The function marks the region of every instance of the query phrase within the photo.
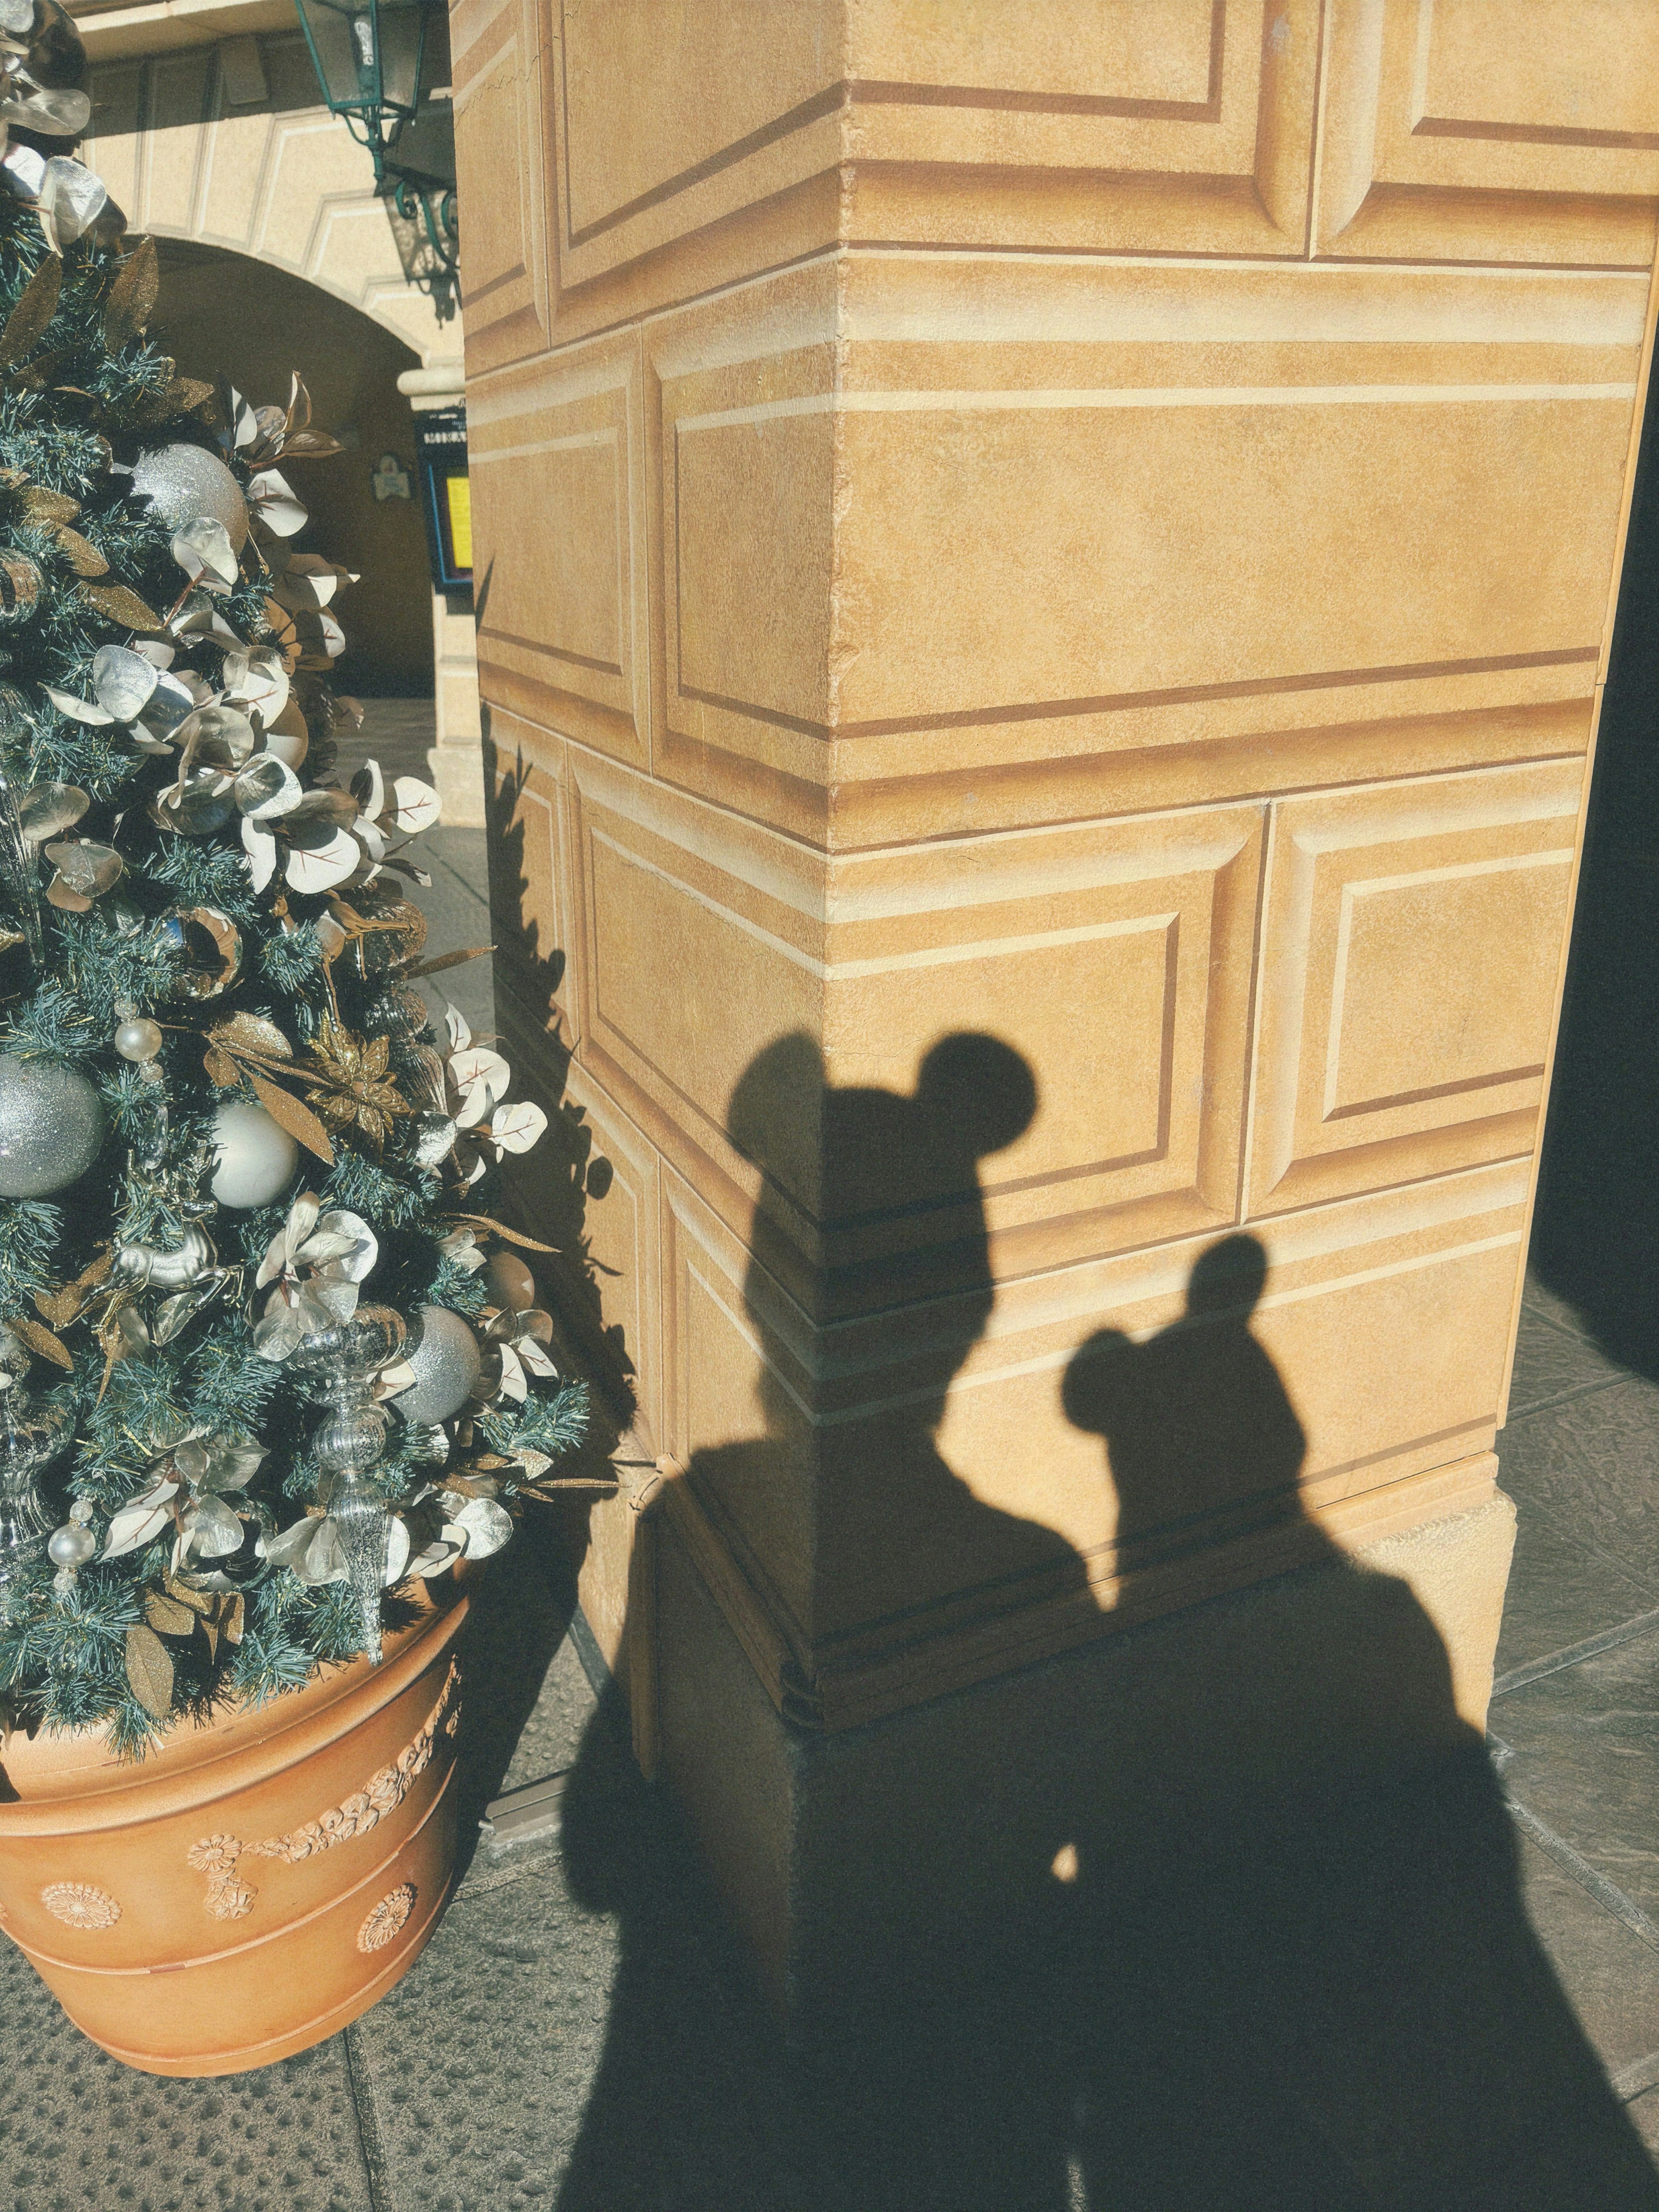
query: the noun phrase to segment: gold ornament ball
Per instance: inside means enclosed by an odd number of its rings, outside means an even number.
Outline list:
[[[293,1177],[299,1157],[295,1141],[261,1105],[239,1100],[219,1107],[214,1122],[216,1170],[210,1187],[213,1197],[228,1208],[241,1210],[269,1204],[283,1192]]]
[[[248,532],[247,507],[242,490],[233,473],[216,457],[196,445],[180,442],[161,447],[141,455],[132,471],[133,494],[148,499],[155,513],[174,531],[203,516],[218,522],[225,527],[234,550],[240,552]]]
[[[537,1302],[537,1285],[528,1266],[513,1252],[499,1251],[490,1257],[485,1271],[485,1281],[492,1303],[509,1312],[518,1312],[533,1309]]]
[[[390,1401],[410,1428],[423,1427],[451,1417],[465,1403],[481,1371],[482,1356],[477,1339],[465,1320],[447,1309],[431,1304],[419,1307],[404,1356],[416,1374],[415,1384]]]
[[[43,1060],[9,1054],[0,1055],[0,1199],[33,1199],[49,1196],[75,1182],[94,1162],[104,1143],[107,1126],[102,1104],[94,1085],[75,1070]]]

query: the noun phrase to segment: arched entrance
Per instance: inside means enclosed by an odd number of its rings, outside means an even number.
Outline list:
[[[94,0],[75,10],[89,58],[93,119],[82,150],[128,216],[131,233],[155,237],[167,268],[162,308],[172,348],[198,374],[222,368],[264,398],[270,380],[299,367],[313,387],[319,416],[356,433],[357,443],[343,459],[309,471],[304,489],[317,512],[316,541],[363,571],[364,581],[340,607],[353,654],[342,669],[343,684],[372,696],[431,698],[428,771],[442,794],[447,822],[476,824],[484,820],[472,617],[469,598],[433,593],[416,502],[374,501],[366,481],[383,453],[413,459],[413,421],[395,386],[400,370],[420,376],[418,406],[459,394],[462,336],[453,300],[417,283],[422,242],[374,193],[368,156],[322,105],[302,38],[279,0],[234,0],[211,12],[212,43],[165,4],[113,8]]]
[[[366,696],[428,697],[433,693],[433,629],[428,556],[416,492],[410,412],[396,381],[419,357],[387,329],[318,286],[246,255],[190,241],[158,239],[164,279],[157,328],[184,373],[211,380],[226,378],[257,404],[285,402],[290,369],[301,374],[311,392],[318,422],[342,439],[346,453],[294,471],[295,488],[313,517],[304,542],[358,572],[362,580],[342,595],[338,612],[349,647],[337,670],[340,690]]]

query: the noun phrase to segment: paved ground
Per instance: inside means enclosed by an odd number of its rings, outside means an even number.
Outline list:
[[[459,2212],[527,2206],[574,2212],[793,2212],[813,2195],[782,2121],[771,2047],[746,2005],[707,1899],[617,1745],[609,1777],[617,1816],[608,1896],[565,1869],[555,1836],[498,1854],[477,1837],[483,1806],[500,1792],[570,1765],[595,1713],[601,1663],[532,1537],[498,1566],[489,1635],[475,1655],[464,1761],[464,1875],[444,1920],[418,1966],[371,2014],[314,2052],[255,2075],[210,2082],[163,2081],[127,2072],[71,2029],[17,1952],[0,1945],[0,2212]],[[1524,1313],[1510,1423],[1500,1440],[1504,1481],[1522,1510],[1492,1715],[1494,1751],[1519,1825],[1528,1907],[1585,2030],[1650,2147],[1659,2154],[1659,1390],[1644,1355],[1620,1364],[1583,1308],[1534,1282]],[[483,832],[439,830],[423,840],[432,949],[487,941]],[[374,702],[356,751],[374,750],[386,769],[419,774],[427,733],[421,711],[404,702]],[[487,962],[442,979],[480,1030],[490,1026]],[[606,2052],[606,2021],[623,2001],[651,2031]],[[625,1917],[604,1908],[625,1893]]]

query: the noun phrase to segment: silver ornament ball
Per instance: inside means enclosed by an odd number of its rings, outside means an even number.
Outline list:
[[[98,1551],[97,1540],[91,1530],[77,1523],[66,1523],[53,1531],[47,1543],[47,1554],[53,1565],[60,1568],[77,1568],[88,1563]]]
[[[390,1401],[411,1429],[448,1419],[466,1402],[482,1368],[482,1355],[476,1338],[465,1322],[447,1309],[425,1304],[418,1309],[411,1340],[404,1355],[416,1374],[415,1384]]]
[[[143,1063],[154,1060],[161,1049],[162,1033],[158,1024],[147,1017],[121,1022],[115,1031],[112,1042],[116,1054],[132,1063]]]
[[[214,1122],[216,1170],[210,1187],[213,1197],[228,1208],[246,1209],[270,1203],[287,1188],[297,1164],[299,1147],[263,1106],[240,1100],[219,1107]]]
[[[243,493],[233,473],[214,456],[194,444],[173,443],[142,454],[132,471],[133,493],[148,499],[160,517],[175,531],[201,516],[220,522],[228,533],[233,550],[240,552],[248,532],[247,508]]]
[[[9,1054],[0,1055],[0,1199],[33,1199],[48,1196],[72,1184],[93,1164],[104,1143],[107,1125],[98,1091],[86,1078],[72,1069],[44,1060]]]

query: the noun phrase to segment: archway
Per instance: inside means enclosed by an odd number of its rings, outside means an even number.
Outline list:
[[[360,573],[362,580],[343,595],[338,612],[349,648],[337,669],[339,689],[368,696],[430,697],[434,687],[432,602],[425,539],[416,494],[411,416],[396,381],[419,357],[386,328],[332,294],[270,264],[227,249],[166,238],[156,240],[164,273],[157,330],[184,373],[208,379],[227,378],[256,404],[286,402],[291,369],[305,377],[319,420],[348,447],[344,454],[294,470],[295,488],[313,517],[301,542]],[[374,481],[378,462],[394,455],[398,467]]]

